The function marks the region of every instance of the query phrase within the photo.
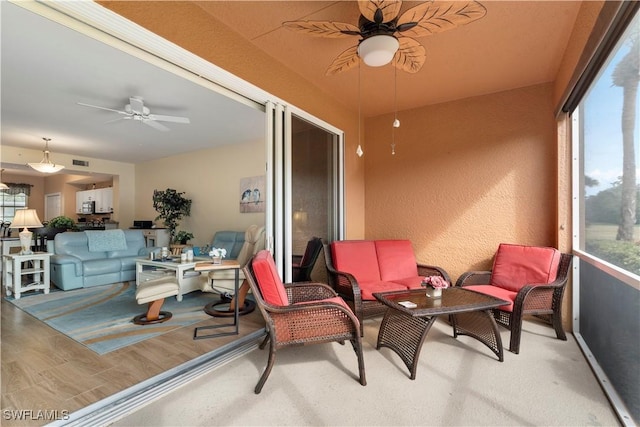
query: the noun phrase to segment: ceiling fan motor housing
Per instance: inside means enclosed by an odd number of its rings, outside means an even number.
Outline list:
[[[359,22],[359,26],[361,34],[363,40],[376,35],[386,35],[393,36],[397,29],[396,28],[397,18],[385,23],[379,22],[374,22],[370,21],[362,15],[360,15]]]

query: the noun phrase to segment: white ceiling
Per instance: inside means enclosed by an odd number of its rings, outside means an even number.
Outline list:
[[[263,116],[260,112],[226,97],[5,1],[0,1],[2,47],[1,76],[1,144],[42,150],[42,137],[49,137],[53,161],[57,153],[135,163],[219,145],[254,140],[264,136]],[[426,105],[554,81],[580,6],[579,1],[508,1],[482,0],[488,14],[482,19],[445,32],[417,39],[427,49],[427,61],[417,74],[397,72],[398,111]],[[326,39],[297,34],[282,27],[282,22],[293,20],[325,20],[356,23],[359,12],[354,1],[206,1],[193,3],[199,13],[212,15],[228,31],[234,31],[260,49],[355,111],[358,107],[357,69],[327,77],[324,72],[338,54],[357,43],[357,39]],[[376,68],[362,67],[362,113],[366,117],[393,112],[394,69],[388,66]],[[118,117],[116,113],[79,106],[80,102],[121,110],[131,96],[142,96],[152,113],[190,117],[191,124],[165,124],[172,129],[164,133],[132,120],[104,123]],[[150,7],[169,10],[178,2],[146,2]],[[404,2],[402,12],[418,3]]]
[[[15,5],[2,1],[0,5],[2,46],[1,71],[1,121],[1,144],[40,150],[44,147],[43,137],[51,138],[50,147],[53,162],[57,153],[68,153],[79,159],[90,157],[130,163],[142,162],[220,145],[251,141],[264,138],[264,113],[148,63]],[[183,116],[190,119],[191,124],[163,123],[171,130],[164,133],[133,119],[105,123],[123,116],[113,112],[79,106],[80,102],[123,111],[131,96],[141,96],[152,114]],[[9,172],[12,167],[3,164]]]

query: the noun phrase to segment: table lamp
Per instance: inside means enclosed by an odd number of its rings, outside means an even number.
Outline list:
[[[35,209],[21,209],[15,211],[15,215],[10,225],[10,228],[17,228],[24,227],[23,229],[19,234],[21,246],[21,254],[31,254],[31,242],[33,233],[27,229],[30,227],[43,227],[43,226],[38,217]]]

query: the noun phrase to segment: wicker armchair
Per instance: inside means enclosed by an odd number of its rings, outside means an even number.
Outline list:
[[[330,244],[324,244],[324,253],[327,272],[329,280],[329,284],[353,309],[360,322],[367,318],[379,316],[385,313],[387,307],[374,298],[368,299],[363,299],[361,288],[355,276],[348,272],[337,270],[334,265],[331,248]],[[421,264],[416,264],[417,270],[417,278],[436,275],[443,277],[447,282],[452,283],[448,273],[442,268],[436,266]],[[406,289],[406,287],[401,287],[388,290]],[[419,288],[420,281],[418,278],[417,283]]]
[[[265,320],[268,334],[260,346],[261,350],[269,341],[270,345],[268,363],[254,390],[256,394],[260,392],[269,375],[274,364],[276,351],[284,347],[309,344],[350,341],[357,356],[359,372],[359,381],[364,386],[366,382],[360,330],[360,324],[348,305],[327,286],[323,284],[307,282],[302,283],[282,284],[273,259],[268,250],[262,250],[255,255],[243,269],[245,276],[248,281],[257,304]]]
[[[562,300],[568,278],[572,258],[571,254],[562,254],[552,248],[531,247],[501,244],[494,261],[494,268],[490,271],[472,271],[462,274],[456,282],[456,286],[464,286],[476,291],[498,297],[505,300],[512,301],[512,304],[499,307],[493,311],[496,322],[510,329],[510,351],[519,354],[523,319],[525,315],[532,315],[550,324],[554,327],[557,338],[561,340],[567,340],[562,324]],[[522,280],[527,276],[531,278],[533,273],[524,273],[531,264],[536,262],[536,252],[547,251],[555,251],[556,262],[549,262],[545,257],[537,266],[533,266],[531,270],[537,270],[537,275],[547,275],[552,280]],[[500,252],[509,251],[524,251],[518,259],[503,257],[503,262],[499,263]],[[510,274],[515,273],[522,276],[512,278],[509,289],[505,289],[504,284]],[[499,280],[494,277],[496,268],[500,269],[502,276]],[[548,266],[547,272],[543,272],[541,265]],[[509,266],[510,260],[515,260],[513,264]]]

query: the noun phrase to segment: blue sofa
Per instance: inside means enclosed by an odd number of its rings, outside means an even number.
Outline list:
[[[50,260],[50,274],[51,280],[59,289],[66,290],[136,280],[136,257],[148,257],[149,252],[157,249],[152,247],[146,248],[143,234],[141,230],[105,230],[103,231],[65,232],[56,235],[54,241],[54,253]]]

